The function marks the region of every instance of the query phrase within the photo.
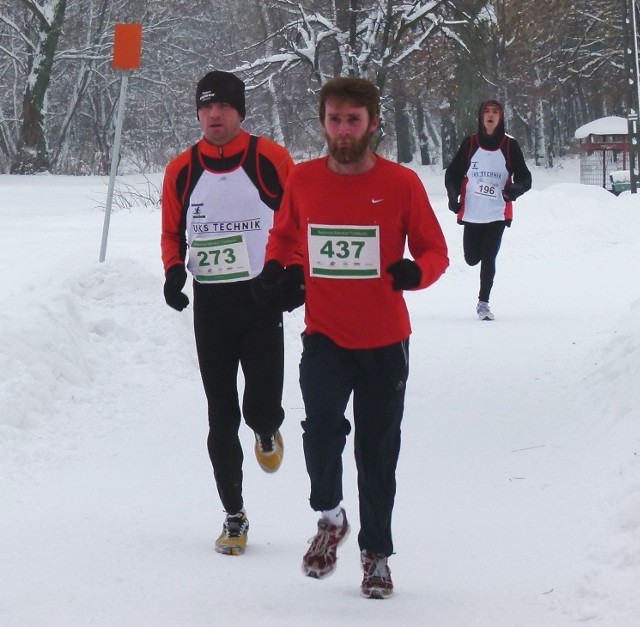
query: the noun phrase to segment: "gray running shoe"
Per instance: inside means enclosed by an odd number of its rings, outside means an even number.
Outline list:
[[[479,301],[476,308],[476,312],[480,320],[495,320],[494,314],[490,311],[489,304],[483,301]]]

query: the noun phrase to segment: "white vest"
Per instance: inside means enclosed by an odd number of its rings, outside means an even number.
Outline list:
[[[467,174],[467,181],[465,192],[463,221],[474,223],[488,223],[505,219],[505,201],[501,195],[509,176],[504,155],[501,149],[491,151],[478,147],[471,160]]]
[[[203,242],[213,242],[227,238],[236,239],[241,235],[248,253],[249,268],[243,273],[229,270],[226,278],[223,271],[220,276],[225,283],[246,280],[259,274],[264,265],[265,251],[269,231],[273,225],[274,211],[261,200],[258,190],[243,168],[240,166],[231,172],[216,173],[206,170],[201,175],[190,196],[186,219],[187,236],[190,252],[187,267],[197,280],[202,276],[202,270],[194,253]],[[220,258],[215,260],[221,264],[224,260],[224,255]],[[213,255],[209,255],[209,259],[213,263]]]

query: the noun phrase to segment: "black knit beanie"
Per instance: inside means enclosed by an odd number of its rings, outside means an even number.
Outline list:
[[[237,110],[243,120],[246,116],[245,99],[245,86],[244,82],[232,73],[221,71],[213,71],[208,73],[198,82],[196,92],[196,110],[198,110],[204,105],[213,102],[223,102],[228,104]]]

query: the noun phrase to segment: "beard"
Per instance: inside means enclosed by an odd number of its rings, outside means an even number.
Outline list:
[[[359,139],[348,138],[346,139],[331,139],[326,136],[329,154],[340,164],[349,164],[356,163],[362,160],[366,154],[369,148],[371,134],[368,133]],[[345,145],[338,145],[345,142],[349,142]]]

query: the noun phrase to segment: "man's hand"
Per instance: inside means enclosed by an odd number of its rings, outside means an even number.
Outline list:
[[[181,291],[185,284],[187,277],[187,273],[183,265],[177,264],[168,269],[165,276],[164,293],[165,300],[168,305],[180,312],[187,307],[189,303],[189,298]]]
[[[389,265],[386,270],[393,276],[393,281],[392,286],[395,291],[406,290],[415,288],[419,286],[422,278],[422,270],[415,261],[408,259],[401,259]]]
[[[252,292],[255,300],[260,306],[281,311],[292,311],[303,304],[305,300],[305,290],[304,273],[301,265],[293,264],[284,268],[277,260],[268,260],[261,273],[252,280]]]
[[[283,279],[285,271],[283,266],[277,260],[268,260],[265,264],[261,272],[253,279],[251,287],[253,296],[257,303],[263,307],[271,307],[279,292],[279,282]]]
[[[305,303],[305,283],[304,272],[302,266],[298,264],[292,264],[285,268],[283,277],[279,284],[281,293],[278,301],[278,305],[281,310],[290,312]]]
[[[458,200],[452,199],[450,199],[448,203],[448,207],[450,211],[451,211],[455,214],[459,213],[461,209],[461,204]]]
[[[513,183],[508,183],[504,188],[502,192],[503,199],[506,201],[514,201],[525,192],[521,184]]]

